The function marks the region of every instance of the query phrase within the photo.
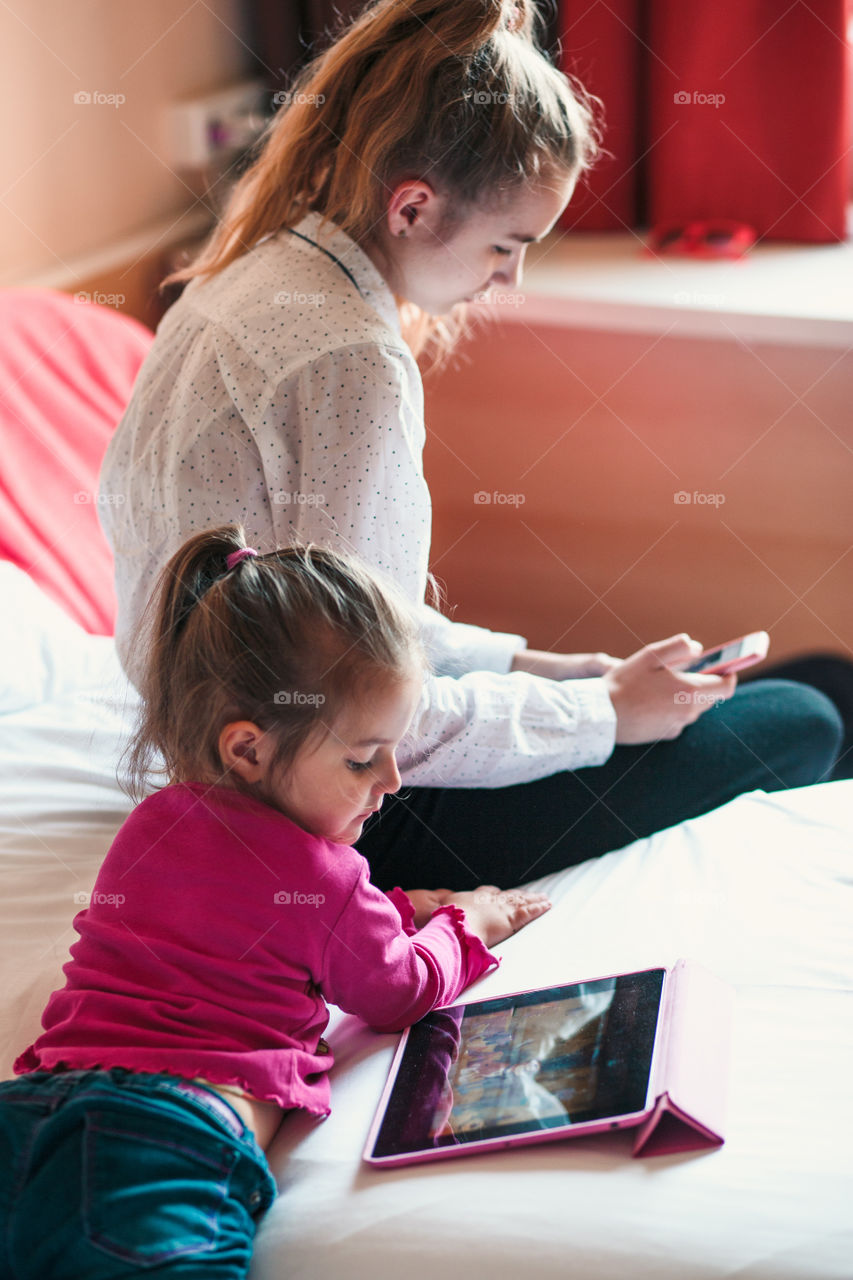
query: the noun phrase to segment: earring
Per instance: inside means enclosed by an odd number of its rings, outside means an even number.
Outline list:
[[[405,236],[405,229],[401,229],[398,233],[399,236]]]

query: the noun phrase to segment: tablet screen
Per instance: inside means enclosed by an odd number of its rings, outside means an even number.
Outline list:
[[[633,1115],[645,1109],[665,970],[652,970],[508,996],[434,1011],[410,1029],[371,1158],[378,1159]]]

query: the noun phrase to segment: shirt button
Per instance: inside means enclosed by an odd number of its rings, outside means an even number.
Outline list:
[[[324,1055],[330,1053],[330,1047],[326,1041],[321,1038],[318,1044],[317,1051],[316,1051],[318,1055]]]
[[[256,1189],[250,1193],[249,1202],[250,1207],[255,1208],[261,1203],[262,1195],[260,1191]]]

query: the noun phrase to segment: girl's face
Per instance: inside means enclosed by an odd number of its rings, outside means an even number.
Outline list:
[[[278,780],[266,784],[279,808],[303,829],[341,844],[353,845],[369,815],[379,809],[386,793],[396,792],[402,785],[394,754],[412,719],[421,694],[422,680],[419,675],[377,690],[362,705],[345,710],[318,745],[307,744]]]
[[[555,179],[549,184],[520,192],[494,209],[474,209],[444,237],[439,235],[445,203],[425,182],[400,183],[389,205],[388,229],[382,244],[393,265],[388,283],[395,292],[433,315],[447,314],[456,303],[471,301],[488,289],[513,290],[521,285],[526,244],[542,239],[552,228],[573,192],[574,179]]]

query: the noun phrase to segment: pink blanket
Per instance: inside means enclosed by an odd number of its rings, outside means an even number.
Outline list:
[[[112,635],[115,615],[112,558],[98,520],[98,475],[108,440],[126,405],[136,375],[154,336],[143,325],[110,309],[50,290],[0,290],[0,439],[3,455],[0,470],[0,556],[19,565],[89,633]]]

